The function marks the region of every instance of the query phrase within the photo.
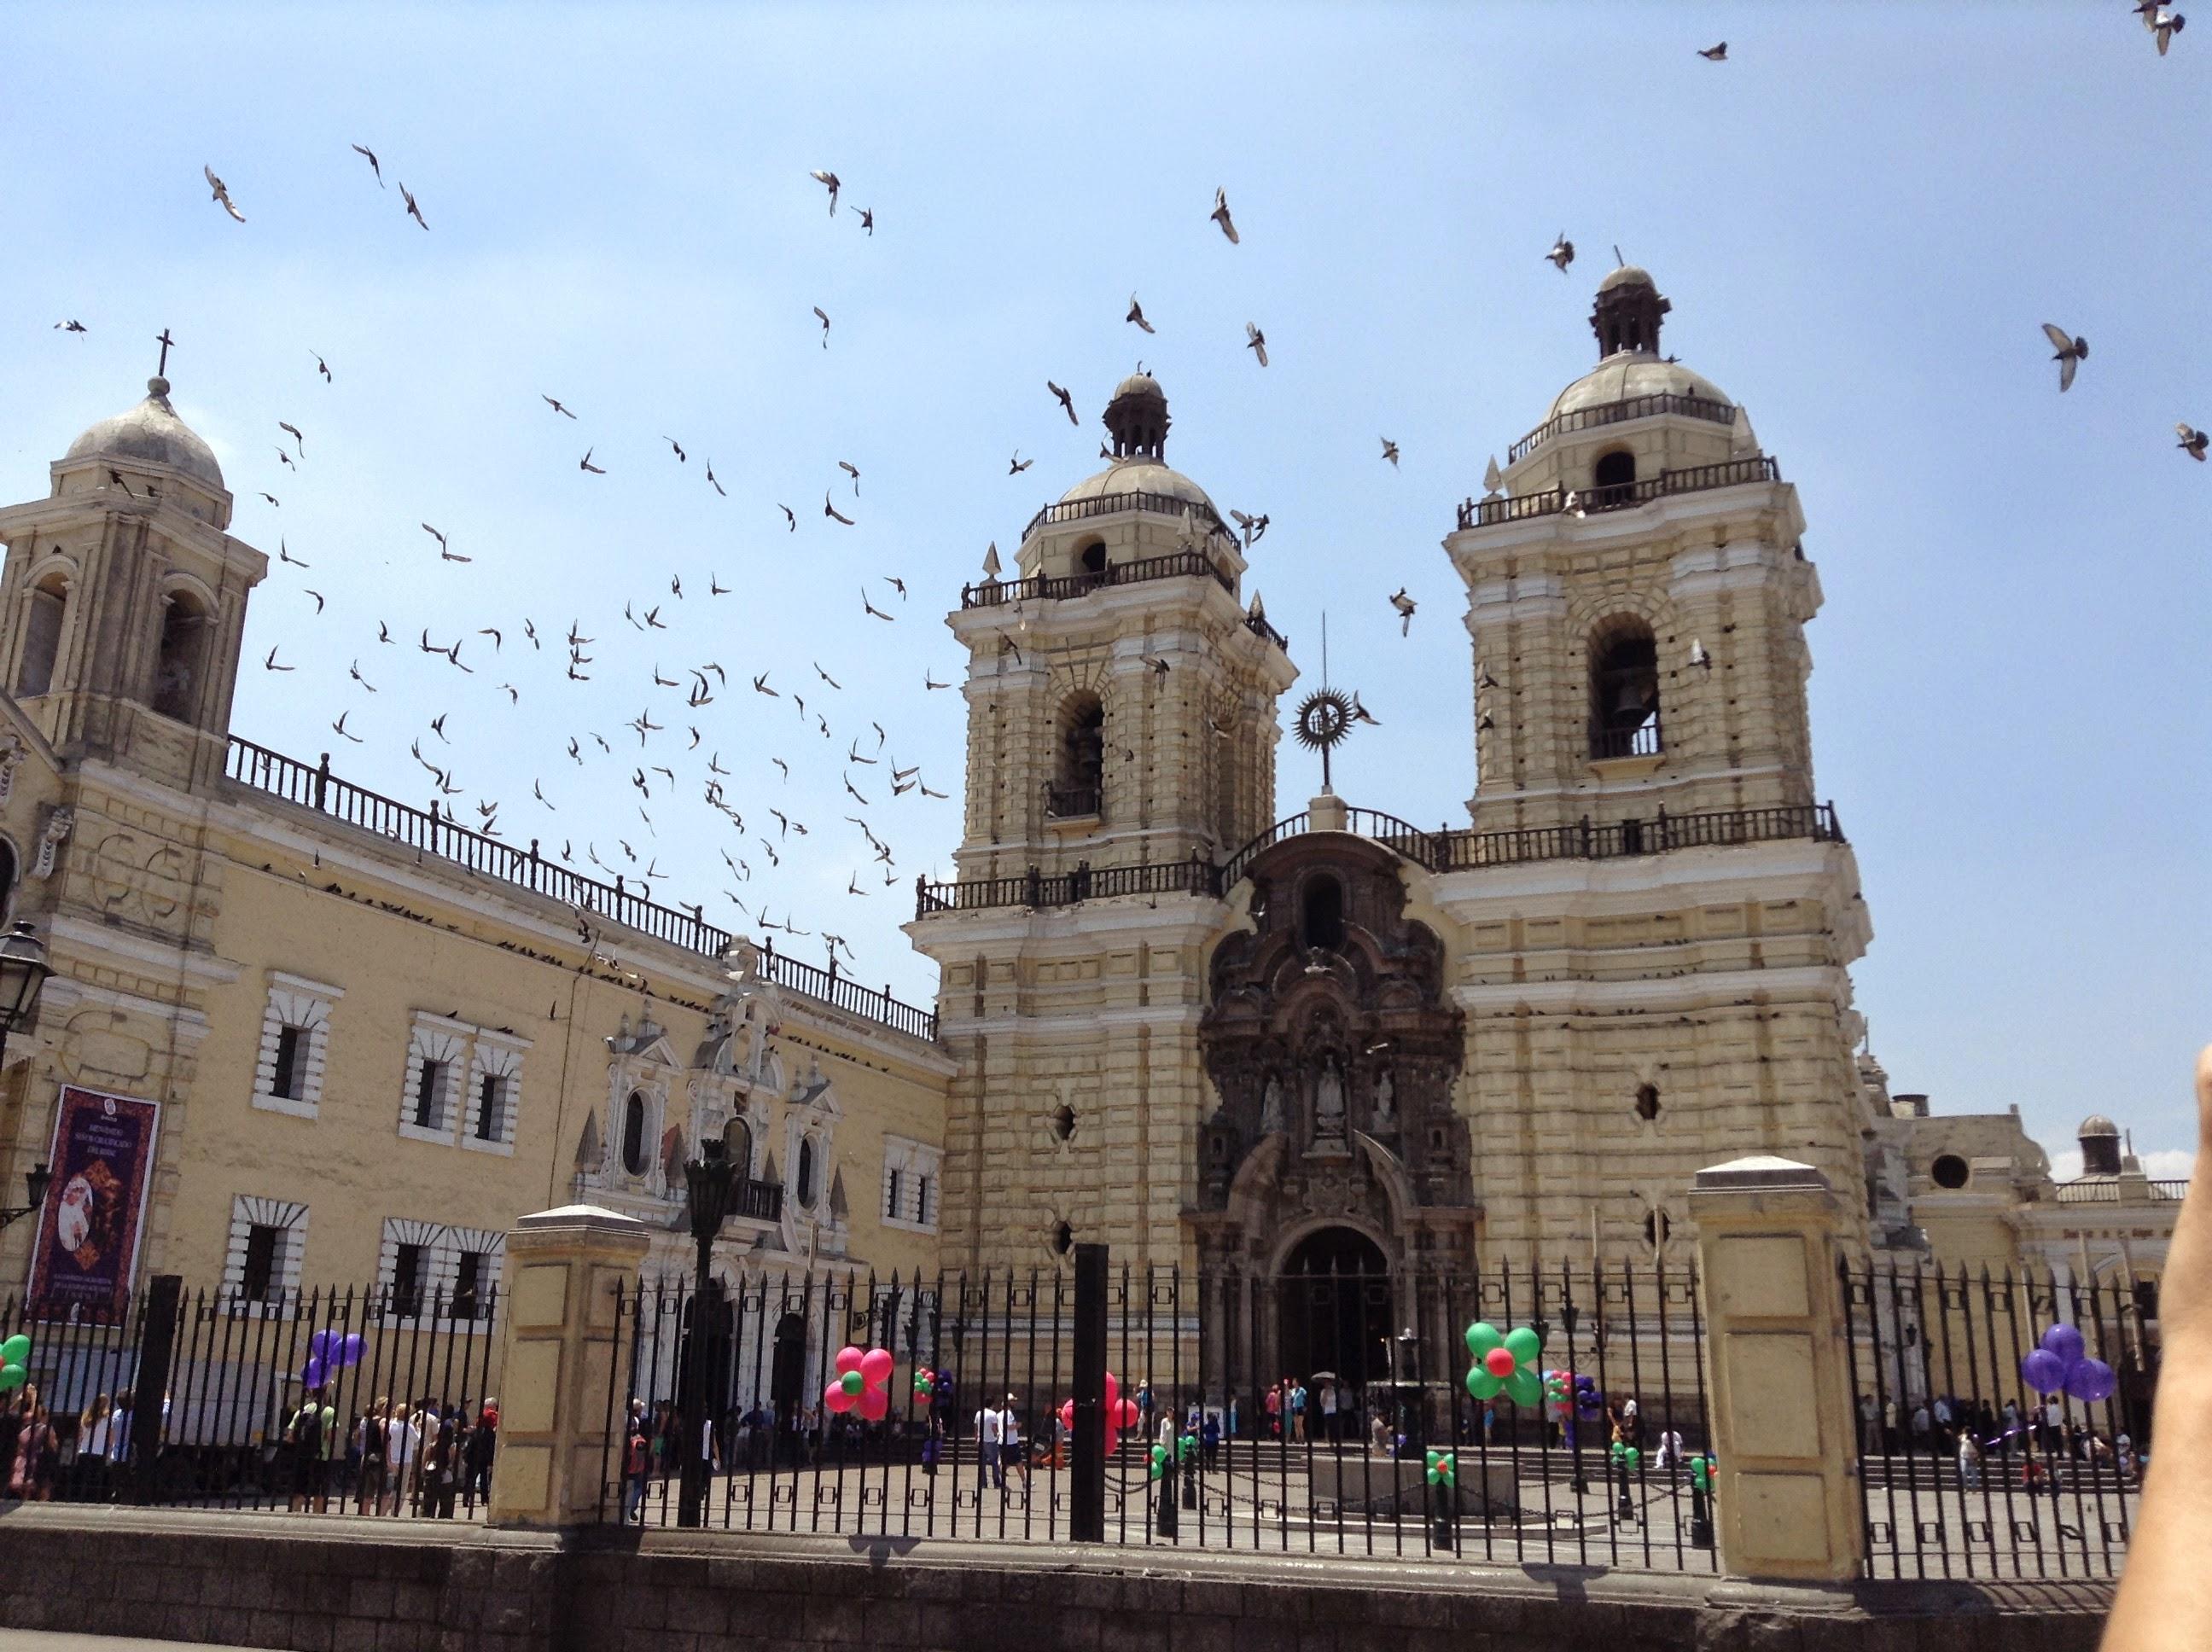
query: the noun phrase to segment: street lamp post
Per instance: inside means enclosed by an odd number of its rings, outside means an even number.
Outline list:
[[[703,1139],[699,1157],[684,1163],[690,1230],[697,1249],[685,1377],[685,1457],[681,1473],[678,1524],[688,1528],[702,1526],[708,1489],[708,1366],[713,1343],[709,1322],[713,1317],[712,1247],[726,1218],[734,1191],[734,1170],[720,1139]]]
[[[42,987],[52,972],[45,946],[28,923],[20,921],[0,944],[0,1066],[4,1066],[8,1034],[32,1019]],[[22,1207],[0,1209],[0,1230],[21,1217],[40,1211],[52,1178],[49,1164],[40,1162],[25,1175],[29,1203]]]

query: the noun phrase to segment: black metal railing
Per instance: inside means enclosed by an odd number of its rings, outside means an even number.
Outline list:
[[[541,855],[536,838],[525,849],[457,823],[434,799],[426,811],[384,796],[331,774],[327,753],[313,767],[232,734],[228,740],[226,774],[232,781],[461,866],[579,908],[675,946],[710,957],[720,957],[733,939],[730,932],[704,921],[701,908],[664,907],[617,874],[611,884],[586,877]],[[846,1011],[934,1042],[936,1015],[846,978],[773,952],[772,943],[762,956],[762,978],[823,999]]]
[[[1636,482],[1583,489],[1558,488],[1540,492],[1480,501],[1461,513],[1460,527],[1486,526],[1571,511],[1589,513],[1640,506],[1663,496],[1781,479],[1778,460],[1762,456],[1665,471]]]
[[[1015,581],[988,580],[963,586],[961,602],[963,609],[997,606],[1032,598],[1054,600],[1082,597],[1100,590],[1165,579],[1210,577],[1224,590],[1235,594],[1235,580],[1203,551],[1184,551],[1112,565],[1099,572],[1061,576],[1040,575]]]
[[[1437,873],[1545,860],[1607,859],[1778,841],[1846,841],[1834,805],[1825,804],[1677,815],[1661,810],[1652,817],[1596,824],[1586,817],[1572,824],[1480,833],[1443,829],[1430,833],[1378,811],[1348,810],[1349,829]],[[939,883],[917,878],[917,914],[1012,907],[1052,908],[1119,895],[1191,894],[1223,898],[1264,849],[1312,829],[1308,813],[1281,820],[1218,863],[1200,859],[1045,874],[1034,866],[1019,876]]]
[[[1711,398],[1668,392],[1629,398],[1559,415],[1536,427],[1509,448],[1509,464],[1516,463],[1553,436],[1644,417],[1673,414],[1724,424],[1734,424],[1738,412],[1733,404]]]
[[[2127,1282],[2062,1281],[2046,1269],[2001,1272],[1935,1266],[1899,1266],[1850,1259],[1839,1263],[1858,1436],[1859,1484],[1871,1577],[2114,1577],[2124,1561],[2148,1442],[2158,1345]],[[2094,1401],[2037,1394],[2022,1370],[2025,1358],[2059,1325],[2077,1333],[2083,1357],[2105,1363],[2115,1385]]]
[[[2123,1184],[2115,1180],[2065,1181],[2056,1186],[2057,1200],[2062,1204],[2120,1203],[2124,1198]],[[2148,1200],[2157,1203],[2178,1203],[2186,1196],[2190,1180],[2185,1179],[2149,1179],[2143,1184]]]
[[[1659,755],[1663,749],[1660,719],[1656,714],[1633,728],[1607,727],[1594,722],[1589,728],[1589,754],[1592,759],[1601,761],[1623,757]]]
[[[45,1420],[17,1431],[19,1452],[27,1430],[41,1449],[29,1469],[28,1495],[59,1500],[398,1516],[471,1517],[486,1500],[496,1465],[497,1417],[483,1407],[498,1391],[501,1300],[495,1286],[450,1291],[403,1290],[390,1283],[348,1289],[185,1289],[174,1276],[155,1277],[115,1316],[35,1317],[21,1297],[0,1302],[0,1340],[20,1332],[31,1339],[30,1381],[6,1400],[33,1394]],[[322,1406],[307,1406],[309,1382],[323,1383]]]
[[[1097,785],[1065,787],[1048,783],[1045,788],[1045,812],[1048,817],[1057,819],[1095,817],[1101,813],[1101,789]]]
[[[732,1202],[727,1213],[731,1216],[772,1224],[781,1221],[785,1190],[782,1182],[749,1177],[738,1177],[733,1181]]]
[[[1181,519],[1188,511],[1217,533],[1234,538],[1211,503],[1191,501],[1175,495],[1141,490],[1131,490],[1049,504],[1039,509],[1024,527],[1020,537],[1024,542],[1041,525],[1060,524],[1131,510]]]
[[[1692,1268],[1657,1259],[1639,1263],[1406,1272],[1194,1272],[1161,1266],[1100,1270],[1100,1298],[1085,1298],[1081,1268],[836,1278],[799,1273],[719,1291],[702,1313],[684,1281],[617,1288],[599,1515],[607,1524],[674,1525],[681,1511],[678,1467],[702,1436],[687,1408],[703,1405],[712,1469],[700,1522],[714,1530],[818,1532],[860,1538],[1061,1541],[1085,1528],[1118,1545],[1715,1571],[1718,1566],[1700,1456],[1709,1443],[1699,1301]],[[1550,1374],[1559,1403],[1477,1399],[1468,1391],[1469,1327],[1535,1333],[1532,1373]],[[1068,1418],[1082,1377],[1076,1327],[1087,1311],[1103,1325],[1108,1430],[1102,1488],[1085,1491]],[[825,1405],[842,1359],[883,1397],[836,1413]]]

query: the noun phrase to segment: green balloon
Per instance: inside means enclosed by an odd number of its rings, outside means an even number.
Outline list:
[[[1472,1357],[1479,1363],[1490,1351],[1502,1345],[1504,1339],[1495,1327],[1485,1321],[1475,1321],[1469,1326],[1465,1333],[1466,1344]]]
[[[1494,1397],[1505,1385],[1501,1380],[1492,1376],[1480,1366],[1477,1366],[1469,1371],[1466,1379],[1466,1387],[1471,1396],[1479,1400],[1486,1400]]]
[[[1517,1407],[1534,1408],[1540,1405],[1543,1398],[1543,1385],[1538,1374],[1526,1365],[1517,1367],[1510,1377],[1504,1379],[1502,1386],[1508,1396]]]
[[[860,1395],[866,1387],[864,1376],[859,1371],[851,1371],[844,1374],[840,1379],[839,1386],[848,1394]]]
[[[19,1364],[0,1367],[0,1392],[10,1391],[23,1385],[27,1381],[27,1370]]]
[[[1525,1365],[1532,1364],[1541,1353],[1541,1341],[1538,1334],[1531,1327],[1516,1327],[1504,1337],[1503,1344],[1513,1355],[1517,1364]]]
[[[21,1365],[27,1362],[31,1350],[31,1340],[27,1334],[18,1333],[0,1342],[0,1364]]]

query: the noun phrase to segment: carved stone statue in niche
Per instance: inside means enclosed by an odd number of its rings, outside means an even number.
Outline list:
[[[1395,1080],[1389,1069],[1385,1067],[1376,1082],[1372,1127],[1373,1133],[1378,1136],[1394,1134],[1399,1127],[1395,1110]]]
[[[1279,1076],[1270,1072],[1264,1089],[1260,1128],[1262,1136],[1282,1132],[1285,1128],[1283,1090]]]
[[[1342,1144],[1346,1138],[1346,1113],[1343,1080],[1340,1066],[1334,1056],[1325,1059],[1316,1083],[1315,1112],[1315,1137],[1317,1144]]]

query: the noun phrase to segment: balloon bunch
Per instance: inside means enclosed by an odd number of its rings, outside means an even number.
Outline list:
[[[834,1365],[838,1375],[824,1389],[823,1406],[829,1412],[841,1414],[856,1409],[866,1421],[882,1421],[890,1408],[887,1384],[896,1363],[890,1351],[875,1347],[865,1351],[849,1345],[839,1351]]]
[[[1425,1455],[1425,1479],[1430,1485],[1455,1485],[1456,1464],[1455,1454],[1429,1449]]]
[[[1717,1463],[1710,1453],[1700,1453],[1692,1456],[1690,1461],[1691,1482],[1694,1491],[1709,1493],[1712,1489],[1712,1479]]]
[[[1467,1391],[1478,1400],[1487,1400],[1502,1391],[1517,1406],[1534,1408],[1544,1399],[1544,1385],[1533,1364],[1541,1352],[1540,1337],[1532,1327],[1517,1327],[1503,1334],[1487,1322],[1477,1321],[1468,1327],[1464,1339],[1475,1364],[1466,1377]]]
[[[32,1345],[27,1334],[18,1333],[0,1342],[0,1392],[9,1392],[23,1386],[28,1379],[27,1364]]]
[[[1632,1473],[1640,1467],[1643,1455],[1638,1448],[1621,1441],[1613,1441],[1610,1446],[1609,1457],[1613,1463],[1625,1465]]]
[[[2039,1394],[2050,1395],[2062,1393],[2087,1404],[2106,1400],[2117,1386],[2116,1374],[2106,1362],[2086,1356],[2084,1339],[2078,1329],[2069,1324],[2057,1323],[2043,1334],[2039,1346],[2024,1357],[2019,1368],[2023,1382]]]
[[[325,1387],[337,1371],[358,1365],[364,1351],[364,1339],[360,1333],[345,1333],[328,1329],[315,1333],[310,1340],[308,1358],[301,1372],[301,1382],[308,1389]]]
[[[1168,1448],[1156,1442],[1150,1449],[1150,1478],[1156,1481],[1164,1478],[1170,1458]],[[1186,1432],[1177,1437],[1173,1460],[1178,1464],[1186,1464],[1196,1449],[1198,1443],[1196,1435]]]
[[[1546,1407],[1555,1419],[1563,1422],[1576,1415],[1586,1421],[1595,1421],[1604,1414],[1604,1396],[1590,1376],[1553,1369],[1543,1373]]]
[[[1109,1371],[1104,1377],[1104,1451],[1109,1455],[1117,1448],[1121,1433],[1137,1425],[1139,1413],[1134,1402],[1121,1397],[1117,1377]],[[1071,1398],[1064,1401],[1059,1410],[1059,1418],[1071,1442],[1074,1433],[1075,1401]]]
[[[934,1374],[927,1367],[916,1367],[913,1374],[912,1401],[915,1406],[926,1409],[930,1406],[934,1396],[936,1385]]]

